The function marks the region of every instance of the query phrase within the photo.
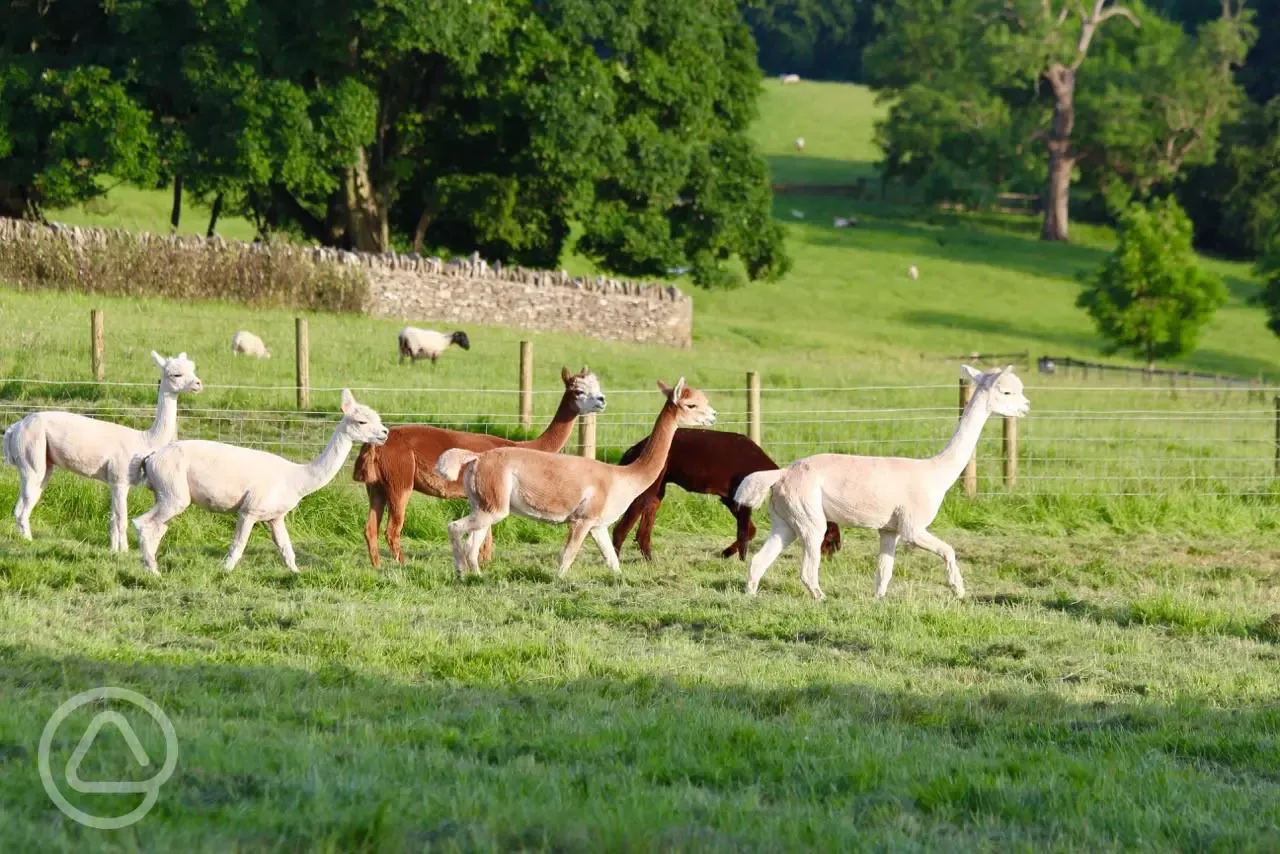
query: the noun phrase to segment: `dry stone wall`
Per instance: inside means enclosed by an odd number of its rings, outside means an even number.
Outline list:
[[[660,344],[684,348],[692,345],[693,299],[674,286],[597,277],[572,277],[562,271],[539,271],[488,263],[474,254],[470,258],[449,260],[398,253],[372,254],[286,244],[269,245],[187,235],[131,234],[117,230],[39,224],[0,219],[0,241],[57,237],[67,240],[80,255],[122,239],[191,249],[194,263],[199,263],[199,253],[262,253],[291,256],[314,263],[360,268],[369,281],[366,313],[424,323],[435,321],[452,325],[471,323],[506,325],[542,331],[565,331],[601,339]]]

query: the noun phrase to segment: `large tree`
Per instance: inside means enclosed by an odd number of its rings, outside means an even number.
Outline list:
[[[1224,0],[1220,16],[1202,25],[1194,37],[1149,11],[1141,12],[1110,0],[897,0],[884,12],[885,36],[868,50],[866,61],[874,83],[896,102],[880,129],[889,174],[915,178],[940,171],[978,172],[990,190],[1023,189],[1035,179],[1044,189],[1043,239],[1067,240],[1071,183],[1082,174],[1093,191],[1106,194],[1116,207],[1175,175],[1185,164],[1212,157],[1220,125],[1234,112],[1240,95],[1231,70],[1243,60],[1254,34],[1242,0]],[[1043,161],[1032,172],[1026,159],[1031,145],[1043,145]],[[996,153],[975,160],[975,148]]]

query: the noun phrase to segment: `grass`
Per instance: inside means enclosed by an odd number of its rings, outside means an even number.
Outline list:
[[[34,518],[34,544],[0,528],[0,850],[380,851],[1175,850],[1271,851],[1279,847],[1280,543],[1271,473],[1272,405],[1233,396],[1149,388],[1090,392],[1087,381],[1030,377],[1033,414],[1022,424],[1023,482],[1012,495],[999,488],[997,425],[979,450],[982,499],[950,496],[934,529],[957,548],[971,599],[952,600],[933,555],[904,552],[887,602],[871,602],[875,535],[848,531],[843,552],[823,564],[824,604],[805,599],[794,548],[767,574],[758,600],[741,595],[745,566],[713,557],[732,537],[730,518],[716,502],[672,490],[658,519],[652,565],[627,546],[619,584],[588,545],[566,582],[551,579],[563,530],[511,518],[496,529],[498,558],[478,581],[454,582],[442,526],[462,512],[458,503],[414,499],[405,530],[409,564],[369,570],[362,540],[365,500],[345,472],[289,517],[302,574],[289,578],[260,532],[234,575],[219,571],[233,520],[192,510],[175,520],[162,548],[159,580],[106,551],[108,498],[102,485],[56,474]],[[822,448],[920,453],[943,442],[954,424],[957,356],[975,350],[1098,357],[1100,344],[1074,303],[1077,273],[1101,263],[1110,235],[1082,227],[1073,246],[1044,246],[1030,222],[790,196],[779,204],[797,266],[786,280],[733,292],[696,292],[695,347],[683,351],[471,326],[472,349],[414,369],[395,365],[394,321],[311,314],[313,414],[293,409],[292,315],[222,304],[0,292],[0,421],[41,406],[80,408],[139,424],[155,401],[149,350],[189,352],[209,388],[181,403],[183,430],[306,457],[328,436],[339,386],[403,389],[356,392],[393,421],[424,420],[514,431],[517,340],[534,340],[537,421],[550,418],[560,364],[592,366],[611,397],[598,437],[610,455],[646,433],[656,407],[655,375],[707,387],[727,429],[742,429],[744,371],[762,372],[766,445],[782,460]],[[74,693],[102,685],[129,687],[155,700],[175,723],[181,759],[151,814],[125,831],[88,831],[57,813],[38,781],[35,750],[48,715]],[[805,83],[767,89],[761,138],[782,181],[794,135],[806,136],[806,150],[855,174],[871,159],[864,90]],[[1243,266],[1209,262],[1229,280],[1232,297],[1185,365],[1199,370],[1274,375],[1278,344],[1247,299],[1256,287]],[[108,727],[85,762],[84,780],[146,777]],[[108,380],[138,385],[92,385],[84,316],[92,305],[106,308]],[[56,780],[98,706],[72,714],[53,740]],[[228,340],[243,325],[260,333],[276,353],[269,362],[233,358]],[[139,796],[70,795],[83,807],[125,813]],[[123,708],[155,763],[165,755],[159,731]],[[164,221],[165,194],[137,194],[137,222]],[[0,507],[13,506],[16,477],[0,469]],[[1193,474],[1250,471],[1248,488]],[[803,390],[903,384],[936,388],[850,392]],[[1116,496],[1115,475],[1156,495]],[[858,229],[832,230],[832,216],[856,213]],[[785,180],[837,182],[821,167]],[[820,127],[792,128],[818,111]],[[135,491],[132,514],[151,503]]]
[[[810,81],[784,85],[774,78],[765,81],[755,136],[760,149],[770,159],[774,183],[797,184],[852,184],[859,178],[873,176],[881,154],[873,139],[874,122],[887,114],[887,107],[876,103],[874,94],[864,86]],[[798,136],[805,139],[804,152],[796,151],[794,143]]]

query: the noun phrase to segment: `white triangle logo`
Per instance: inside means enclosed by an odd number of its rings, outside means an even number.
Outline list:
[[[93,718],[68,762],[65,771],[67,783],[74,790],[83,793],[143,793],[153,787],[153,781],[86,782],[80,779],[78,772],[80,764],[90,749],[103,726],[110,723],[118,729],[139,765],[145,767],[150,765],[150,759],[126,718],[116,711],[103,711]]]

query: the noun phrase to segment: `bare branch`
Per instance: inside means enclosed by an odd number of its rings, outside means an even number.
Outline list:
[[[1131,24],[1137,28],[1141,28],[1141,22],[1128,8],[1120,6],[1115,6],[1105,11],[1096,20],[1096,24],[1100,24],[1113,17],[1120,16],[1126,18]]]

